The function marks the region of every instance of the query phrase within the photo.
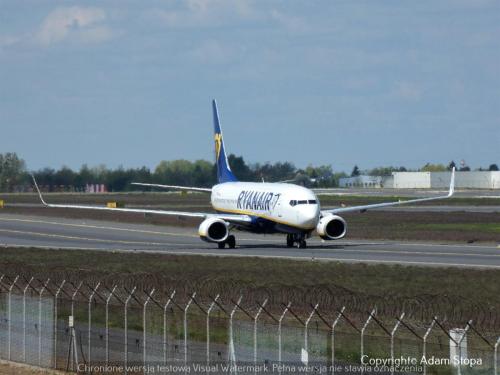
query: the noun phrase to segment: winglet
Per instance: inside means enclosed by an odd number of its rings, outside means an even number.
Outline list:
[[[48,205],[44,200],[40,190],[38,186],[35,178],[33,174],[31,174],[32,180],[33,178],[34,185],[37,191],[41,201],[43,205],[48,206]]]
[[[454,194],[455,182],[455,167],[453,167],[452,170],[450,184],[449,190],[448,197],[450,197]]]

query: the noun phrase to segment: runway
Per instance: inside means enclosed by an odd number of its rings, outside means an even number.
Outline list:
[[[81,249],[111,251],[150,252],[170,254],[194,254],[199,255],[278,258],[302,260],[378,263],[431,266],[475,267],[500,269],[500,248],[498,244],[448,244],[387,241],[369,241],[347,240],[323,242],[316,238],[308,239],[308,249],[287,248],[284,244],[284,236],[259,236],[236,231],[237,245],[236,249],[218,249],[216,245],[203,242],[199,239],[196,228],[183,228],[101,221],[67,219],[5,214],[0,214],[0,246],[35,247],[67,249]]]

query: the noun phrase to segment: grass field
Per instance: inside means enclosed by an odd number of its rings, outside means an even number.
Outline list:
[[[83,279],[94,285],[98,279],[108,284],[138,285],[141,290],[155,287],[159,296],[176,288],[180,300],[185,300],[190,293],[196,291],[202,300],[220,293],[226,302],[243,294],[246,306],[250,309],[256,308],[255,302],[269,298],[271,307],[279,310],[281,303],[291,301],[298,311],[308,312],[311,304],[320,303],[320,309],[327,315],[334,314],[335,309],[345,305],[350,313],[362,317],[376,305],[380,316],[392,321],[400,311],[405,310],[409,317],[416,322],[427,322],[436,314],[448,323],[461,325],[472,317],[476,325],[488,330],[500,328],[500,296],[497,289],[500,284],[500,271],[451,268],[430,268],[390,265],[372,265],[326,262],[241,258],[118,253],[70,250],[52,250],[4,248],[0,252],[0,273],[33,275],[41,279],[50,278],[54,281],[65,279],[77,282]]]

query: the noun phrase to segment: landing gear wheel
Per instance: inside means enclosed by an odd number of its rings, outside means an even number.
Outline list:
[[[293,235],[289,234],[288,233],[286,241],[287,247],[293,247],[294,243]]]
[[[235,235],[231,235],[227,237],[226,243],[227,243],[229,248],[232,249],[234,249],[236,245]]]
[[[298,248],[302,248],[302,249],[307,247],[307,244],[305,240],[301,240],[297,242],[297,246]]]
[[[226,242],[225,241],[217,243],[219,249],[224,249],[225,247]]]

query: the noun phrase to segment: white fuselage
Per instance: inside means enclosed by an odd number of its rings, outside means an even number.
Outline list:
[[[320,206],[317,197],[311,190],[297,185],[282,183],[260,183],[238,182],[227,182],[213,186],[211,196],[211,203],[214,209],[220,212],[243,214],[258,218],[265,219],[278,224],[307,232],[316,228],[320,215]]]

